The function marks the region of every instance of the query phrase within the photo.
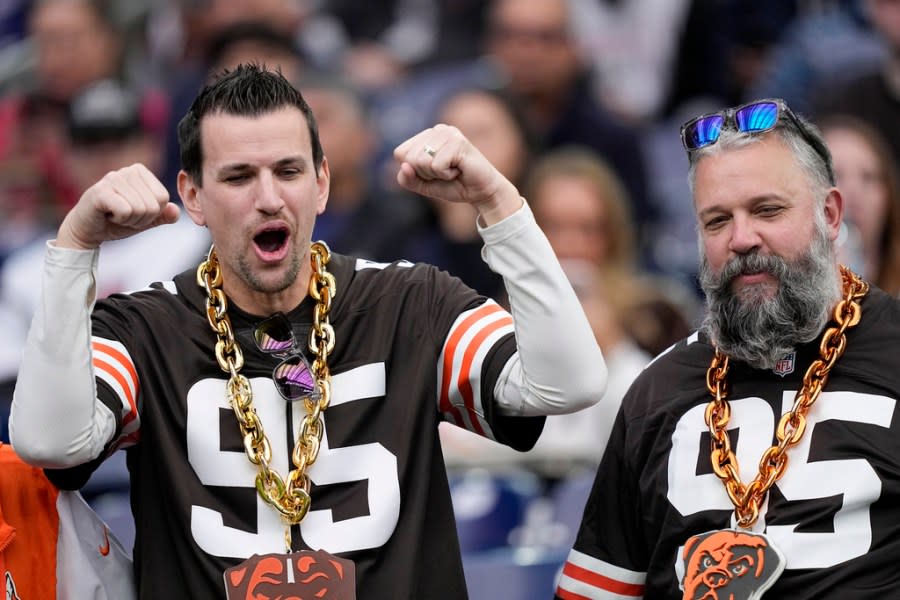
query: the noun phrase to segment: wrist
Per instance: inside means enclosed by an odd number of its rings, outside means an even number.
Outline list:
[[[478,213],[478,217],[483,226],[487,227],[497,223],[517,212],[523,206],[524,202],[517,189],[510,182],[506,182],[506,185],[486,200],[474,205]]]
[[[56,247],[80,250],[94,250],[98,248],[100,244],[96,243],[92,244],[84,240],[74,232],[71,226],[64,220],[59,229],[54,243]]]

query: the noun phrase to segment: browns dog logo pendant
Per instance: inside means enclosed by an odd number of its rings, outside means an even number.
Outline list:
[[[690,537],[685,544],[682,555],[684,575],[681,585],[684,600],[757,600],[773,585],[785,568],[785,558],[765,535],[746,531],[730,530],[716,530]]]
[[[356,600],[355,585],[355,566],[352,561],[335,556],[322,550],[314,551],[306,550],[285,554],[254,555],[242,563],[225,571],[224,576],[227,600],[273,600],[281,598],[289,598],[299,600]]]

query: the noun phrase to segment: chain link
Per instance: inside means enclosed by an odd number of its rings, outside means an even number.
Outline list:
[[[827,382],[829,373],[846,348],[846,330],[858,324],[861,317],[860,300],[868,293],[869,285],[842,264],[841,271],[845,296],[835,307],[833,317],[837,325],[826,330],[820,343],[820,358],[815,359],[804,375],[802,388],[797,392],[792,409],[782,416],[775,433],[778,443],[767,449],[760,458],[758,475],[748,484],[743,484],[740,478],[737,458],[732,450],[727,430],[731,409],[727,397],[727,374],[730,360],[717,349],[707,372],[707,388],[713,397],[705,412],[705,420],[711,435],[711,462],[714,473],[723,481],[726,491],[734,506],[738,527],[749,528],[756,522],[763,499],[770,488],[779,480],[786,470],[788,461],[787,450],[801,440],[806,428],[806,416]]]
[[[242,351],[236,340],[227,310],[227,300],[222,288],[223,277],[214,246],[210,249],[207,259],[197,269],[197,283],[207,291],[206,310],[208,322],[217,336],[215,355],[220,368],[230,375],[226,388],[226,396],[236,416],[248,459],[260,468],[254,484],[261,498],[276,509],[288,525],[297,525],[305,518],[310,506],[310,480],[306,470],[316,461],[324,429],[322,414],[329,406],[331,395],[331,378],[327,360],[335,345],[334,329],[328,320],[332,302],[336,294],[336,279],[326,269],[331,254],[325,242],[314,242],[311,247],[312,276],[309,285],[309,293],[316,302],[308,345],[315,356],[312,367],[318,394],[304,399],[306,414],[300,424],[300,432],[291,455],[293,465],[286,482],[271,465],[271,447],[253,404],[253,395],[249,380],[239,373],[244,363]],[[285,539],[290,550],[290,533],[288,528]]]

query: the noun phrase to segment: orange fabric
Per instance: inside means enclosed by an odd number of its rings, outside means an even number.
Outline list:
[[[54,600],[56,596],[56,556],[59,527],[56,506],[58,491],[45,477],[42,470],[25,464],[14,452],[11,446],[0,443],[0,565],[3,569],[3,576],[10,574],[19,598],[31,600]],[[4,540],[8,541],[4,548]]]

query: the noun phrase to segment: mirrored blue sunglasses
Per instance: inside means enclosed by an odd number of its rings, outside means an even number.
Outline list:
[[[299,347],[289,319],[282,313],[277,313],[258,324],[254,331],[254,341],[261,352],[284,358],[273,370],[272,378],[276,388],[283,398],[290,401],[317,397],[317,391],[312,368]]]
[[[782,99],[774,98],[759,100],[714,113],[705,114],[687,121],[681,128],[681,137],[684,148],[690,153],[717,142],[723,129],[730,127],[744,133],[760,133],[775,129],[782,117],[786,117],[825,164],[829,180],[834,184],[834,178],[830,154],[822,141],[814,136],[800,119],[796,116]]]

